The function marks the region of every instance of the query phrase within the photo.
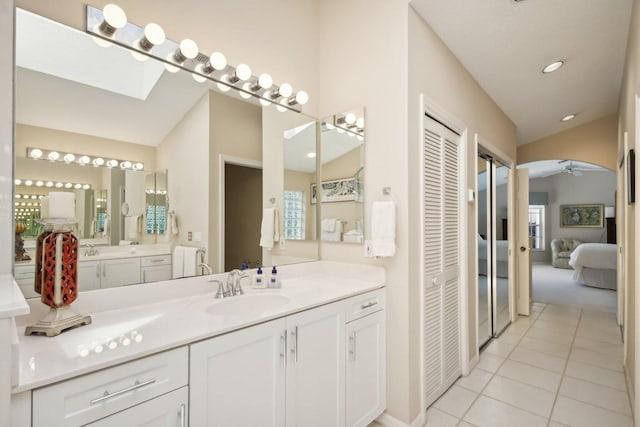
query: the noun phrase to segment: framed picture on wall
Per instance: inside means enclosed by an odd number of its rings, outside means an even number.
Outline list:
[[[627,198],[628,204],[635,203],[635,149],[630,149],[627,156]]]
[[[355,178],[344,178],[336,180],[322,182],[322,189],[320,193],[320,202],[341,202],[358,200],[358,188]],[[311,203],[316,204],[318,197],[316,183],[311,183]]]
[[[603,228],[604,224],[604,204],[576,204],[572,205],[560,205],[560,227],[596,228]]]

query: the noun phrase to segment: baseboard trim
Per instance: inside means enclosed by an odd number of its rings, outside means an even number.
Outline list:
[[[624,368],[624,375],[628,393],[630,401],[631,411],[632,409],[632,414],[634,418],[636,417],[635,398],[633,378],[630,377],[630,375],[629,371],[625,365]]]
[[[423,427],[426,423],[426,418],[424,413],[421,413],[411,424],[407,424],[401,421],[390,415],[386,412],[385,412],[377,418],[376,422],[380,424],[384,427]]]

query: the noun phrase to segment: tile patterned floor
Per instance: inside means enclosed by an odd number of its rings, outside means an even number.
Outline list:
[[[531,316],[521,318],[513,324],[481,354],[479,363],[468,376],[460,378],[427,412],[427,427],[465,426],[518,427],[538,426],[549,427],[574,426],[578,427],[633,426],[630,403],[626,388],[622,364],[623,347],[614,313],[563,306],[534,303]]]

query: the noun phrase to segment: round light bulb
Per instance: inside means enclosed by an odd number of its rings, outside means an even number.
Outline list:
[[[179,68],[166,62],[164,64],[165,69],[169,72],[173,73],[177,73],[179,70]],[[170,53],[164,58],[168,61],[172,62],[174,61],[174,57],[173,53]]]
[[[68,189],[72,188],[73,186],[73,184],[71,183],[68,183],[64,184],[64,187]]]
[[[200,83],[204,83],[207,79],[204,77],[196,73],[191,73],[192,77],[196,82]],[[201,63],[198,67],[201,67],[202,64]],[[197,69],[197,67],[195,68]]]
[[[267,107],[271,105],[272,103],[268,99],[260,98],[259,101],[262,106]]]
[[[251,83],[249,82],[245,82],[242,87],[243,91],[239,91],[240,96],[244,99],[247,99],[251,98],[252,95],[249,93],[247,92],[251,90]]]
[[[230,86],[227,85],[223,83],[218,82],[216,85],[221,92],[227,92],[231,89]],[[221,80],[226,82],[227,81],[229,76],[225,74],[221,78]]]
[[[209,61],[211,65],[214,69],[219,71],[225,69],[227,66],[227,60],[224,54],[223,54],[219,52],[213,52],[210,57]]]
[[[107,4],[103,9],[103,16],[106,23],[110,26],[116,29],[119,29],[125,26],[127,22],[127,18],[126,14],[123,9],[118,6],[114,4]]]
[[[136,60],[140,62],[144,62],[148,60],[149,58],[149,56],[134,50],[131,50],[130,53],[132,57]]]
[[[83,164],[83,165],[86,164],[90,163],[91,158],[90,160],[89,156],[83,155],[78,159],[78,163]]]
[[[18,194],[17,195],[16,193],[15,198],[18,199],[22,198],[22,195]]]
[[[25,180],[24,183],[24,185],[29,186],[30,186],[34,183],[33,182],[32,180]]]
[[[287,98],[292,95],[293,91],[293,89],[291,85],[287,83],[283,83],[279,88],[279,94],[283,97]]]
[[[558,70],[560,68],[564,65],[565,61],[564,60],[560,60],[552,63],[543,68],[542,72],[545,74],[551,73]]]
[[[32,149],[29,155],[31,158],[38,159],[42,157],[43,153],[40,149]]]
[[[339,127],[336,128],[337,132],[341,134],[345,132],[345,130],[343,128]]]
[[[364,127],[364,118],[358,118],[356,121],[356,126],[361,129],[365,128]]]
[[[564,122],[574,119],[576,116],[576,114],[570,114],[566,116],[565,116],[560,120]]]
[[[78,183],[74,185],[75,190],[76,189],[80,189],[82,188],[82,184]]]
[[[54,161],[58,160],[60,158],[60,154],[58,152],[54,151],[51,152],[47,155],[49,156],[47,156],[49,160]]]
[[[347,113],[345,117],[345,119],[346,123],[352,125],[356,123],[357,118],[355,114],[353,113]]]
[[[35,185],[38,187],[42,187],[44,184],[45,183],[41,180],[37,180],[39,181],[36,181]]]
[[[121,167],[127,169],[131,168],[132,165],[130,161],[122,161],[120,165]]]
[[[51,181],[49,181],[44,185],[49,188],[53,187],[54,183]]]
[[[288,100],[284,99],[278,104],[276,104],[276,107],[279,112],[285,112],[289,109],[284,106],[284,104],[285,106],[287,101]]]
[[[296,95],[295,99],[298,104],[303,105],[307,103],[309,98],[308,94],[304,91],[299,91]]]
[[[90,189],[91,186],[89,184],[85,184],[81,187],[86,190],[89,189]]]
[[[181,53],[185,58],[190,59],[195,58],[198,54],[198,46],[193,40],[189,39],[185,39],[181,41],[179,49]]]
[[[55,187],[57,188],[61,188],[65,185],[61,182],[59,182],[55,184]]]
[[[96,166],[100,166],[104,165],[105,162],[103,158],[98,157],[93,160],[93,164]]]
[[[65,154],[63,158],[65,162],[73,162],[75,159],[75,155],[71,153],[67,153],[69,154]]]
[[[109,167],[114,167],[118,166],[118,161],[113,159],[108,161],[107,160],[106,166]]]
[[[20,185],[22,184],[22,180],[20,179],[15,179],[14,182],[15,185]]]
[[[134,164],[133,167],[134,170],[142,170],[144,167],[143,163],[139,162],[138,162]]]
[[[316,157],[316,153],[314,152],[310,152],[305,155],[309,158],[314,158]]]
[[[273,80],[271,76],[270,75],[266,73],[261,73],[258,79],[258,83],[261,88],[265,89],[269,89],[271,88],[273,84]]]
[[[153,45],[151,47],[163,44],[166,39],[165,33],[161,26],[154,23],[150,23],[145,26],[144,32],[144,36],[149,43]]]
[[[245,81],[243,80],[247,80],[252,77],[251,76],[252,74],[251,69],[248,65],[244,64],[239,64],[236,69],[235,74],[238,79]]]

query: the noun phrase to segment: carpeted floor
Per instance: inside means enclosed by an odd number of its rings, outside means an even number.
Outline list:
[[[617,305],[617,297],[615,291],[595,288],[583,285],[573,280],[573,270],[555,268],[550,265],[542,264],[534,264],[532,273],[533,289],[533,301],[558,305],[574,306],[576,307],[604,311],[615,312]]]

